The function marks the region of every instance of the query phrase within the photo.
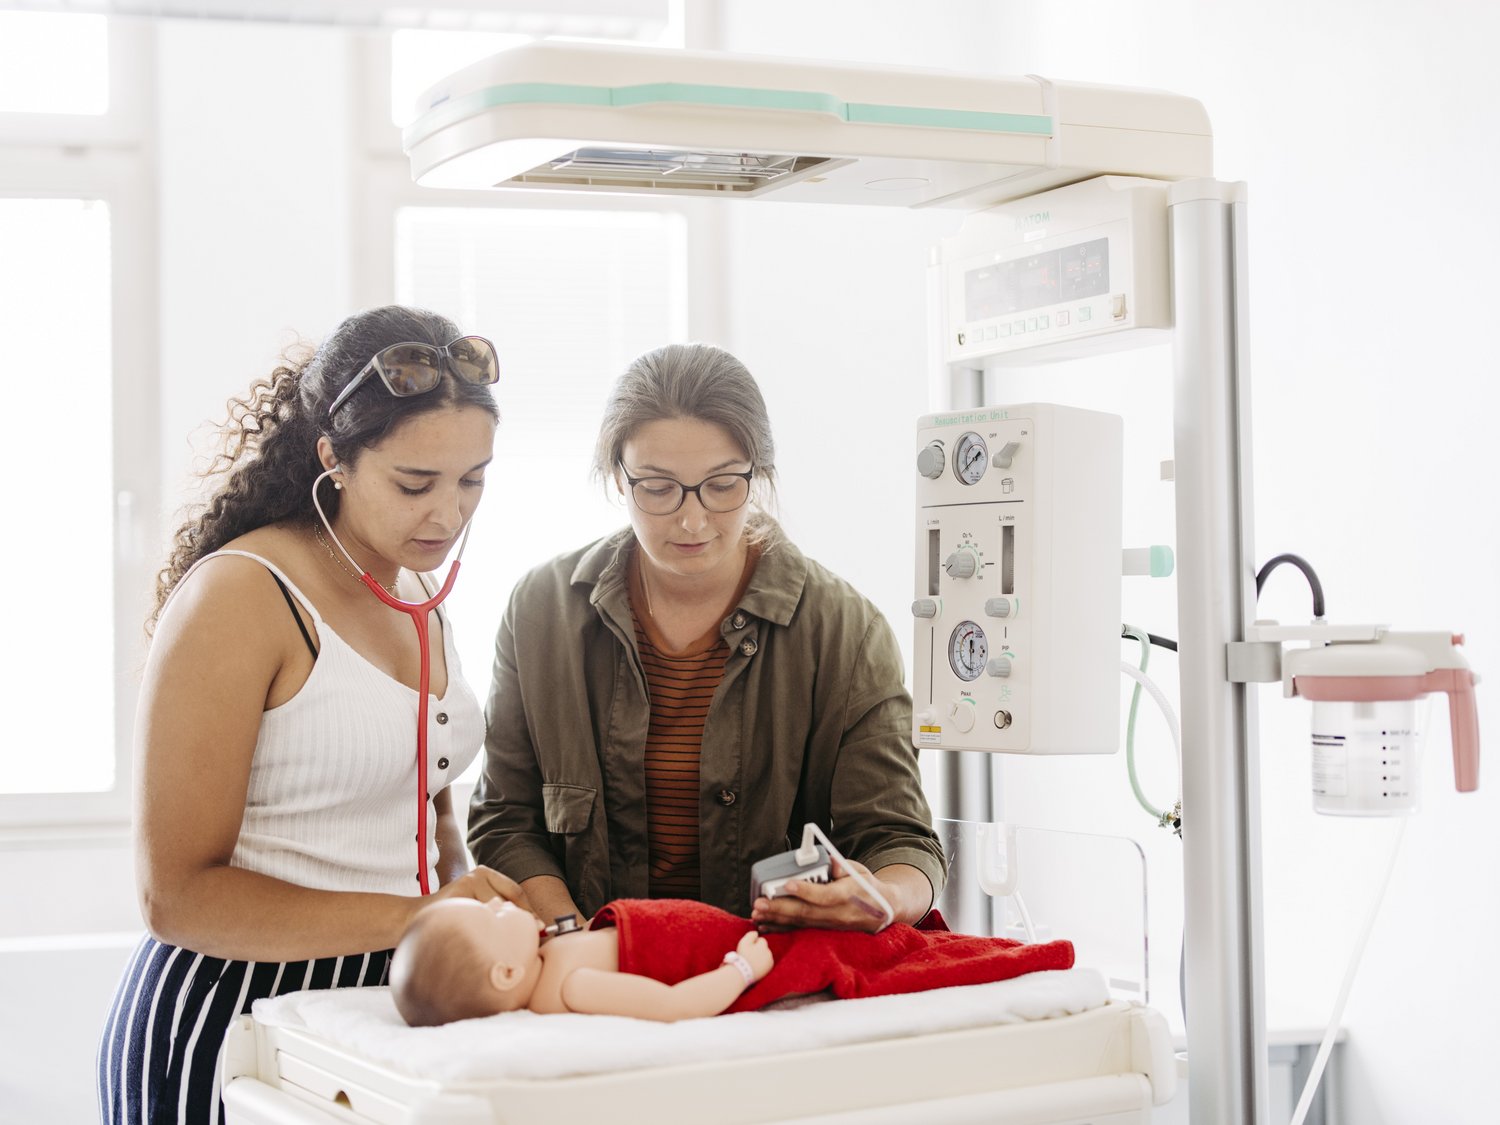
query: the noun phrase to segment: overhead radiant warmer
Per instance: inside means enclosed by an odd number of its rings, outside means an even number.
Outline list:
[[[979,208],[1104,173],[1183,179],[1211,174],[1211,136],[1205,111],[1194,99],[1161,92],[1023,78],[968,76],[942,72],[642,48],[620,48],[541,42],[498,54],[458,72],[427,91],[403,140],[416,180],[425,187],[511,188],[757,197],[804,202]]]

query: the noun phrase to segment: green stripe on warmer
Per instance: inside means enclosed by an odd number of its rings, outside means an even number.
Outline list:
[[[830,95],[812,92],[676,83],[652,83],[612,89],[610,104],[620,107],[666,102],[739,108],[785,110],[824,113],[845,119],[846,104]]]
[[[666,103],[730,108],[824,113],[855,124],[874,124],[1044,136],[1052,136],[1054,124],[1049,116],[843,102],[834,96],[815,92],[664,82],[619,87],[589,86],[562,83],[523,82],[488,87],[433,107],[404,130],[403,143],[408,148],[436,132],[489,108],[505,105],[568,105],[617,108]]]
[[[847,120],[858,123],[882,124],[1004,133],[1051,136],[1053,131],[1052,119],[1047,116],[885,105],[849,104],[847,108]]]

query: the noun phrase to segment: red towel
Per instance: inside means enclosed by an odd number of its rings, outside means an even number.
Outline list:
[[[1037,970],[1066,969],[1073,965],[1075,951],[1068,940],[1028,945],[1007,939],[954,934],[933,914],[921,930],[904,924],[891,925],[879,934],[813,929],[766,935],[776,963],[769,974],[742,994],[727,1012],[755,1010],[780,998],[829,990],[839,999],[894,994],[1007,979]],[[619,969],[672,984],[715,968],[753,923],[712,906],[688,900],[622,900],[605,905],[593,918],[591,927],[615,926],[619,931]]]

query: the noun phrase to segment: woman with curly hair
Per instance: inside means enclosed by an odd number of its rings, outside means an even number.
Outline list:
[[[298,989],[383,984],[391,948],[419,908],[438,898],[527,901],[515,883],[487,868],[468,871],[447,785],[476,756],[485,732],[478,700],[461,676],[448,620],[439,612],[428,620],[429,682],[426,825],[416,825],[417,766],[414,751],[422,647],[409,615],[384,603],[360,573],[407,602],[426,601],[437,588],[429,577],[457,547],[482,495],[499,415],[490,390],[499,372],[493,345],[432,313],[392,305],[346,319],[312,355],[279,368],[231,405],[219,456],[208,473],[222,478],[206,505],[181,527],[160,578],[137,720],[136,846],[138,891],[148,929],[121,982],[101,1040],[98,1077],[102,1119],[113,1124],[221,1121],[219,1054],[228,1025],[257,999]],[[419,857],[413,831],[430,842]]]

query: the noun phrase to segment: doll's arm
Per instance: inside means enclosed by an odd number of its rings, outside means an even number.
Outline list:
[[[561,984],[561,999],[571,1012],[616,1015],[667,1022],[716,1015],[730,1006],[750,984],[763,978],[773,965],[773,956],[762,935],[748,930],[724,965],[671,986],[641,975],[586,968],[575,969]],[[743,969],[736,958],[749,968]]]

